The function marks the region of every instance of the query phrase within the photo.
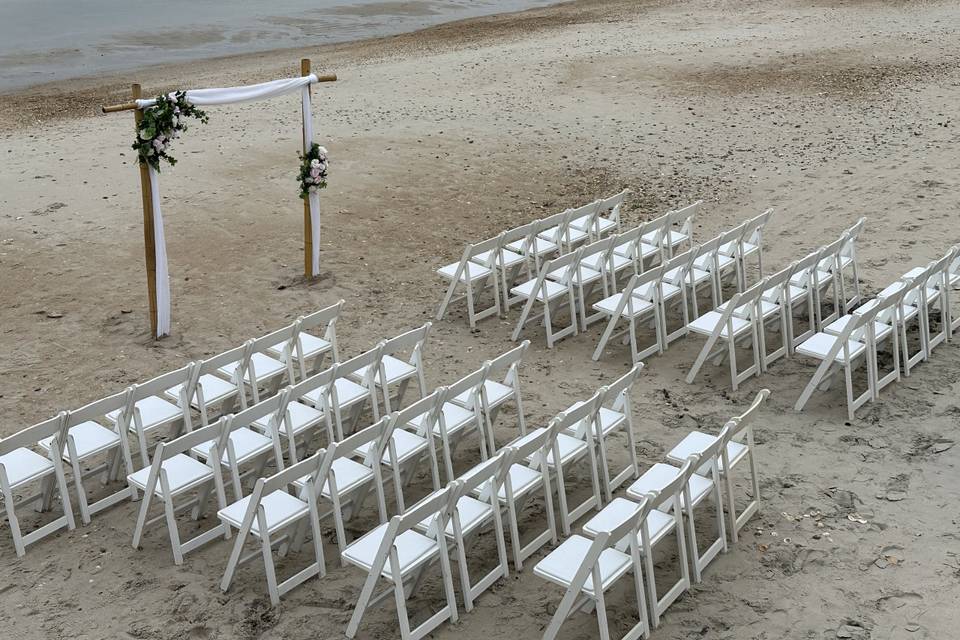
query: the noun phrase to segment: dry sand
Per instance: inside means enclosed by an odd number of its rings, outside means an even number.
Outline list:
[[[3,434],[289,322],[300,313],[346,298],[340,336],[347,355],[430,318],[440,297],[433,269],[456,258],[462,244],[628,186],[638,194],[626,217],[633,222],[701,197],[708,201],[696,232],[703,239],[769,206],[778,209],[766,236],[768,265],[778,268],[836,235],[863,214],[869,219],[860,247],[863,285],[871,294],[911,267],[924,264],[958,240],[959,8],[952,2],[766,0],[759,2],[587,2],[457,24],[370,42],[155,69],[115,78],[76,81],[0,98],[0,278]],[[960,574],[956,429],[960,356],[953,342],[848,423],[840,389],[817,395],[800,415],[791,406],[814,369],[809,362],[782,361],[732,394],[725,370],[709,367],[693,386],[682,380],[701,343],[691,338],[648,362],[635,394],[638,440],[644,468],[693,428],[716,429],[764,386],[773,391],[758,426],[764,507],[739,542],[668,612],[654,638],[801,638],[948,639],[957,637]],[[259,564],[244,570],[228,595],[217,589],[229,546],[214,542],[174,567],[163,529],[148,534],[139,552],[129,546],[136,508],[128,503],[97,516],[91,525],[40,542],[18,561],[7,534],[0,535],[0,636],[62,638],[339,638],[363,580],[357,569],[339,569],[296,590],[271,610]],[[130,81],[140,80],[147,90],[253,82],[292,73],[302,52],[342,79],[316,90],[318,137],[331,149],[332,183],[324,194],[323,279],[307,286],[299,277],[301,210],[294,179],[299,121],[296,99],[212,110],[210,125],[194,127],[175,149],[182,163],[162,177],[172,278],[174,336],[156,344],[147,335],[138,183],[131,156],[131,114],[93,115],[97,105],[122,99]],[[529,424],[538,424],[626,369],[628,354],[615,350],[597,364],[589,359],[599,327],[548,350],[536,328],[523,377]],[[538,638],[562,595],[528,568],[486,593],[458,625],[441,627],[436,638]],[[427,352],[430,384],[450,381],[508,347],[516,310],[507,320],[486,320],[472,333],[459,312],[436,325]],[[391,604],[366,617],[361,638],[397,637],[395,612]],[[581,615],[568,622],[566,637],[595,637],[595,618]],[[621,627],[633,619],[626,593],[617,592],[613,618]],[[419,612],[440,599],[433,580],[413,607]],[[373,524],[370,514],[351,524],[356,533]],[[535,524],[542,516],[535,506],[524,518]]]

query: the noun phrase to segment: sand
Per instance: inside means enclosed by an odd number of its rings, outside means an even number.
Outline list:
[[[864,290],[873,294],[908,269],[937,257],[958,239],[957,66],[959,11],[954,3],[805,0],[756,2],[586,2],[444,26],[415,34],[319,49],[279,52],[58,84],[0,98],[0,268],[3,434],[289,322],[300,313],[345,298],[340,336],[346,356],[433,317],[440,295],[434,268],[456,259],[466,242],[629,186],[637,193],[624,217],[633,223],[702,197],[706,203],[695,233],[702,240],[770,206],[777,210],[765,239],[769,268],[785,266],[864,216],[869,218],[859,248]],[[731,393],[725,368],[708,367],[692,386],[682,381],[701,344],[690,338],[649,361],[635,392],[636,431],[643,469],[694,428],[715,430],[765,386],[773,392],[757,423],[763,507],[741,538],[667,614],[653,638],[765,639],[802,638],[946,639],[956,637],[960,583],[956,425],[960,355],[952,342],[848,422],[841,389],[815,395],[802,414],[791,407],[814,369],[810,362],[784,361]],[[137,506],[127,503],[100,514],[91,525],[40,542],[18,561],[8,535],[0,535],[0,622],[4,636],[60,638],[339,638],[363,582],[359,570],[332,568],[327,577],[300,587],[270,609],[260,565],[245,568],[227,595],[217,588],[230,546],[212,543],[175,568],[163,528],[147,535],[139,552],[129,546]],[[156,343],[148,335],[138,185],[131,150],[131,114],[95,115],[97,105],[122,100],[131,80],[148,90],[252,82],[294,73],[302,53],[342,78],[316,90],[317,131],[332,153],[331,184],[324,194],[322,279],[309,285],[299,277],[301,208],[294,179],[299,122],[296,99],[211,110],[211,124],[193,128],[175,148],[181,164],[163,174],[175,335]],[[616,348],[598,363],[590,360],[600,327],[548,349],[535,327],[523,377],[528,423],[535,426],[626,370],[630,356]],[[475,610],[436,632],[436,638],[530,638],[540,636],[562,594],[526,567],[481,597]],[[508,348],[517,311],[470,331],[459,310],[435,325],[426,354],[431,385],[451,381]],[[367,615],[361,638],[397,638],[395,610],[391,604]],[[596,637],[595,617],[579,615],[567,624],[565,637]],[[613,624],[624,630],[634,618],[626,591],[611,604]],[[432,580],[412,607],[421,613],[441,598]],[[369,512],[350,526],[356,534],[374,524]],[[536,506],[523,517],[533,526],[543,517]],[[503,437],[513,428],[509,413],[497,428]],[[493,548],[487,535],[478,542],[479,556]],[[478,455],[464,449],[461,469]]]

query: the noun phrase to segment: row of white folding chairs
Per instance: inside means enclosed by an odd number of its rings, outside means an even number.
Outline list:
[[[593,360],[598,360],[611,340],[625,336],[630,345],[633,361],[637,362],[654,354],[661,354],[674,341],[686,335],[691,316],[699,318],[699,297],[702,289],[709,289],[712,307],[722,303],[724,280],[733,279],[739,291],[747,285],[747,261],[755,255],[760,276],[763,272],[762,249],[762,233],[772,214],[772,209],[767,211],[721,234],[709,241],[691,248],[658,265],[632,276],[622,290],[595,303],[596,317],[607,317],[607,322],[593,355]],[[637,325],[648,322],[653,325],[654,339],[652,344],[642,347],[638,344]],[[675,330],[668,329],[669,319],[668,306],[679,308],[682,322]],[[626,322],[626,329],[619,330],[621,322]]]
[[[898,280],[878,293],[877,297],[831,323],[797,347],[796,353],[818,360],[820,364],[796,402],[795,409],[800,412],[816,389],[827,389],[839,371],[843,371],[847,398],[848,414],[852,421],[856,410],[865,403],[875,401],[884,387],[900,379],[902,366],[904,375],[909,375],[912,367],[927,360],[935,347],[952,339],[952,333],[959,324],[953,321],[951,288],[960,282],[960,247],[954,246],[944,256],[922,268],[911,269]],[[853,372],[862,361],[866,368],[866,389],[858,394],[854,389]],[[887,372],[880,372],[878,353],[885,343],[892,358],[892,365]],[[908,330],[915,326],[917,350],[911,354],[908,338]]]
[[[512,290],[521,271],[529,281],[541,273],[549,256],[569,253],[585,243],[602,239],[606,235],[621,231],[620,208],[629,191],[625,190],[617,195],[519,227],[477,244],[466,247],[460,261],[440,268],[437,273],[448,282],[447,290],[438,310],[437,319],[442,319],[449,305],[455,300],[466,299],[470,327],[475,327],[476,321],[501,312],[501,297],[503,311],[507,311],[512,304],[524,300],[523,296]],[[638,256],[649,261],[655,257],[668,258],[679,246],[692,240],[694,216],[700,205],[699,201],[693,204],[644,223],[642,231],[632,230],[638,234]],[[476,310],[482,295],[487,288],[493,289],[493,305],[483,310]],[[633,259],[633,254],[620,250],[619,255]],[[458,297],[457,290],[462,288],[464,293]],[[624,238],[623,245],[627,244],[630,238]]]
[[[665,455],[667,462],[655,464],[627,488],[625,499],[618,496],[582,526],[583,534],[569,537],[534,567],[536,575],[565,589],[564,595],[543,635],[544,640],[556,638],[564,622],[577,611],[596,610],[600,638],[608,640],[610,636],[607,614],[608,594],[620,579],[629,574],[633,576],[633,596],[638,622],[622,637],[627,638],[647,637],[670,605],[691,587],[691,582],[699,583],[708,564],[727,548],[727,535],[736,543],[739,531],[758,510],[760,497],[752,425],[759,407],[770,393],[763,389],[745,413],[726,422],[719,436],[693,431]],[[668,589],[657,588],[653,555],[656,546],[672,533],[676,536],[681,578]],[[707,497],[711,497],[715,508],[716,536],[704,552],[699,551],[694,511]],[[734,491],[733,472],[741,462],[748,462],[751,482],[748,502],[738,516]]]
[[[46,421],[0,441],[0,479],[6,504],[13,504],[14,491],[30,487],[37,479],[44,482],[45,499],[37,506],[49,506],[52,487],[51,482],[64,462],[71,466],[80,512],[84,523],[89,523],[93,514],[122,500],[130,494],[125,488],[89,505],[84,480],[103,471],[104,483],[118,479],[122,470],[128,477],[136,472],[127,437],[128,432],[136,436],[144,469],[150,465],[147,436],[166,425],[180,433],[194,430],[190,407],[199,408],[202,426],[209,424],[206,410],[217,401],[222,403],[239,396],[241,406],[246,406],[246,384],[233,384],[233,393],[224,390],[223,379],[212,373],[234,365],[233,379],[247,381],[256,390],[258,379],[254,365],[244,369],[243,361],[252,362],[250,343],[200,363],[194,363],[88,405],[79,410],[65,413],[61,418]],[[352,408],[356,419],[368,398],[376,415],[379,407],[375,391],[381,388],[386,409],[390,410],[390,387],[399,382],[398,399],[410,378],[416,378],[423,394],[426,388],[420,354],[430,323],[424,327],[383,342],[374,350],[343,364],[333,377],[343,396],[332,403],[336,426],[342,433],[341,409]],[[238,447],[240,458],[245,459],[269,444],[264,435],[243,431],[230,441]],[[18,555],[23,555],[26,545],[44,536],[23,536],[13,508],[7,512]],[[317,417],[308,407],[297,405],[295,430]],[[68,495],[62,494],[65,517],[58,520],[61,526],[72,525],[72,511]],[[405,363],[392,356],[406,346],[413,352],[409,362]],[[81,474],[81,468],[101,457],[108,457],[109,463],[94,466]],[[340,305],[327,309],[329,331]],[[277,331],[256,342],[267,345],[275,344]],[[303,349],[317,363],[325,351],[313,353]],[[38,533],[50,533],[49,527],[42,527]],[[34,447],[41,449],[46,455],[35,452]]]
[[[669,259],[665,250],[670,244],[670,226],[660,226],[649,232],[646,223],[631,231],[585,246],[572,253],[547,262],[538,277],[514,287],[513,292],[527,301],[513,334],[515,341],[528,323],[542,320],[545,326],[548,348],[559,338],[578,333],[580,329],[613,313],[615,319],[623,316],[615,314],[617,303],[623,300],[620,294],[609,295],[618,287],[618,274],[631,268],[634,275],[640,277],[649,272],[657,259],[664,268],[659,272],[670,288],[670,298],[682,292],[682,305],[685,319],[688,313],[688,287],[694,315],[698,315],[697,292],[705,285],[709,286],[714,302],[718,304],[722,291],[722,277],[733,276],[739,289],[745,281],[746,259],[756,254],[762,272],[762,231],[772,215],[771,209],[704,244]],[[564,302],[569,309],[571,325],[555,333],[552,319]],[[604,299],[593,305],[594,313],[587,316],[588,299],[599,283]],[[531,315],[536,304],[544,307],[541,315]],[[644,277],[644,283],[653,278],[652,274]],[[657,245],[647,244],[646,239],[653,240]]]
[[[630,413],[630,390],[641,368],[637,366],[629,373],[558,416],[546,427],[535,429],[506,443],[495,455],[407,511],[384,523],[349,545],[342,555],[344,560],[369,572],[346,633],[353,637],[366,610],[393,593],[396,598],[402,638],[420,638],[447,620],[457,621],[456,596],[447,556],[449,544],[457,550],[465,609],[471,610],[475,598],[495,581],[510,574],[503,520],[505,516],[516,569],[521,571],[523,560],[549,542],[558,540],[552,489],[555,482],[560,506],[559,521],[567,536],[571,522],[601,503],[599,479],[601,472],[608,492],[627,479],[636,476],[637,466]],[[448,605],[411,631],[404,604],[421,580],[425,569],[439,561]],[[469,577],[466,536],[488,525],[493,525],[498,549],[496,566],[474,585]],[[581,459],[589,459],[592,473],[592,495],[582,505],[568,510],[564,471]],[[539,489],[544,497],[548,519],[546,529],[529,542],[521,543],[518,515],[523,505]],[[632,461],[623,472],[611,477],[606,461],[605,441],[618,431],[626,431]],[[392,587],[374,596],[376,586],[381,577],[393,582]]]
[[[727,302],[692,320],[685,319],[685,324],[675,335],[683,331],[705,336],[706,340],[686,379],[690,385],[707,360],[719,366],[725,358],[729,364],[732,387],[735,391],[741,382],[764,371],[778,358],[792,355],[798,346],[838,317],[840,310],[850,308],[860,301],[859,285],[854,285],[855,296],[848,299],[844,283],[846,271],[850,271],[855,282],[859,279],[854,245],[866,219],[862,219],[836,240],[736,294]],[[738,367],[736,349],[738,345],[749,347],[752,362],[743,370]],[[780,333],[780,347],[768,353],[767,328],[776,328]],[[806,318],[806,330],[799,332],[795,323],[798,312],[804,310]],[[833,311],[825,316],[823,310],[825,300],[833,304]]]

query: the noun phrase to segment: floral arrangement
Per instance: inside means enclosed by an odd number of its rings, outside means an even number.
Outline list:
[[[327,186],[328,157],[326,148],[314,143],[305,155],[299,155],[301,162],[301,166],[298,178],[300,185],[300,197],[305,198],[323,188]]]
[[[204,123],[209,122],[205,112],[197,108],[187,101],[185,91],[178,91],[171,96],[163,95],[157,96],[156,105],[143,111],[143,117],[137,126],[137,138],[132,148],[137,151],[139,162],[148,164],[159,173],[161,160],[167,161],[171,166],[176,164],[176,159],[169,154],[170,145],[187,127],[183,120],[186,117],[193,117]]]

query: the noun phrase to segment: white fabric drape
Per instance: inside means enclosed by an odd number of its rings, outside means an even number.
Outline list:
[[[198,106],[233,104],[270,98],[301,90],[302,94],[303,136],[304,147],[309,151],[313,141],[313,131],[309,87],[318,81],[316,74],[280,80],[239,87],[187,90],[186,101]],[[170,333],[170,296],[168,266],[163,223],[159,192],[159,174],[150,166],[149,171],[151,197],[154,215],[154,233],[156,276],[157,338]],[[315,193],[308,197],[311,223],[311,239],[312,243],[311,270],[313,276],[319,275],[320,231],[320,213],[319,194]],[[156,99],[136,100],[137,108],[145,109],[156,105]]]
[[[305,76],[278,80],[252,85],[236,87],[187,90],[186,95],[187,101],[197,106],[224,105],[266,99],[286,94],[318,81],[316,74]],[[156,99],[141,99],[136,101],[137,107],[143,109],[156,105]]]
[[[169,334],[170,329],[170,291],[169,286],[168,263],[165,245],[165,237],[159,190],[158,173],[151,165],[149,169],[150,188],[154,222],[155,278],[157,314],[157,338]]]

